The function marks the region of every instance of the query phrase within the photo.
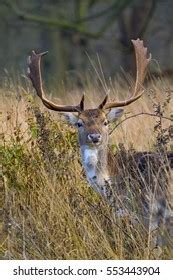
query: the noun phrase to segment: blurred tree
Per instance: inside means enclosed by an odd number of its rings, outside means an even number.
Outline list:
[[[91,52],[92,40],[100,42],[104,36],[112,30],[114,45],[121,50],[131,52],[132,49],[129,43],[131,38],[142,37],[154,12],[157,0],[110,0],[106,1],[100,0],[74,0],[70,1],[56,0],[22,0],[0,0],[0,15],[3,14],[7,26],[9,31],[13,30],[13,35],[9,36],[9,41],[15,37],[14,33],[16,29],[16,37],[21,31],[21,38],[26,37],[26,42],[22,42],[23,46],[15,46],[13,56],[18,59],[21,53],[17,48],[26,49],[26,44],[28,44],[27,49],[33,48],[43,50],[51,50],[50,55],[46,57],[44,61],[51,84],[59,84],[59,80],[64,80],[67,70],[75,71],[76,69],[81,73],[87,69],[89,64],[88,58],[84,54],[86,49],[90,56]],[[118,36],[115,27],[115,23],[119,24],[119,34]],[[123,63],[123,68],[127,64],[127,60]],[[12,57],[12,51],[8,56]],[[55,78],[55,72],[58,78]],[[22,35],[26,32],[26,36]],[[18,44],[22,44],[19,40]]]
[[[64,7],[66,3],[66,8],[63,14],[61,14],[62,10],[59,11],[59,5],[61,1],[49,1],[49,5],[48,9],[53,5],[54,9],[56,9],[57,15],[56,17],[34,14],[27,12],[26,8],[22,9],[20,6],[22,5],[17,5],[17,1],[13,0],[4,0],[3,3],[10,8],[15,15],[19,20],[26,21],[30,21],[50,27],[58,28],[62,30],[66,30],[80,33],[80,34],[90,38],[96,39],[102,36],[118,17],[125,8],[131,4],[135,0],[120,0],[122,1],[117,0],[107,1],[109,3],[107,8],[105,8],[99,12],[95,12],[88,16],[90,8],[94,6],[98,9],[103,1],[97,0],[93,1],[87,0],[73,0],[69,5],[69,1],[64,2]],[[95,20],[97,18],[103,17],[107,16],[103,24],[99,27],[97,31],[95,32],[90,31],[86,24],[89,21]]]
[[[103,36],[103,35],[117,19],[120,13],[134,1],[132,0],[123,0],[119,1],[115,0],[108,0],[105,6],[105,1],[97,0],[93,1],[89,0],[82,0],[64,1],[58,0],[42,1],[44,0],[30,1],[4,0],[3,2],[4,6],[8,7],[13,16],[14,20],[16,19],[18,23],[22,22],[32,24],[36,24],[41,27],[40,36],[41,48],[51,49],[52,54],[46,58],[46,66],[50,75],[49,80],[53,81],[56,85],[57,81],[53,74],[58,72],[59,80],[63,80],[67,69],[75,69],[75,64],[78,63],[78,69],[85,67],[82,57],[85,50],[88,46],[88,39],[97,39]],[[94,21],[98,19],[98,24]],[[50,63],[53,59],[54,63]]]
[[[127,62],[127,60],[126,55],[125,57],[123,53],[122,60],[122,64],[124,69],[133,69],[134,72],[133,65],[134,67],[134,65],[132,61],[134,60],[133,55],[133,47],[131,43],[131,39],[134,38],[143,38],[143,37],[152,18],[155,11],[156,5],[158,1],[159,0],[146,0],[144,1],[135,1],[133,7],[127,10],[124,10],[120,15],[118,21],[119,22],[120,34],[119,39],[121,44],[125,51],[127,51],[130,55],[130,57]]]

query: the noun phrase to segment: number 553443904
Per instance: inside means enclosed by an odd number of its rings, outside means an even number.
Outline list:
[[[107,269],[106,274],[109,275],[131,275],[129,274],[138,275],[152,275],[156,274],[158,275],[160,274],[160,270],[159,267],[107,267]]]

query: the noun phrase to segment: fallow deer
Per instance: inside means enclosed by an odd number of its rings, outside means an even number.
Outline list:
[[[69,122],[77,127],[78,131],[78,136],[83,166],[89,183],[95,190],[108,198],[110,204],[113,204],[118,213],[122,213],[122,204],[126,203],[126,199],[118,199],[121,198],[127,197],[127,188],[122,189],[122,185],[118,178],[119,175],[116,169],[117,163],[116,158],[111,153],[108,147],[109,130],[108,127],[109,123],[117,120],[122,115],[123,111],[120,107],[126,106],[138,100],[142,95],[144,91],[143,84],[147,68],[151,60],[151,54],[147,55],[147,48],[144,47],[142,39],[132,40],[136,58],[136,80],[134,88],[130,97],[123,101],[108,102],[108,95],[106,95],[104,99],[98,107],[93,109],[84,110],[84,94],[79,104],[75,105],[58,105],[47,99],[43,90],[40,66],[41,59],[47,52],[36,54],[33,50],[31,56],[28,57],[28,75],[35,89],[37,94],[48,109],[60,112],[66,112],[66,115]],[[162,163],[158,155],[153,153],[148,152],[146,153],[136,153],[131,159],[135,164],[132,173],[136,173],[136,177],[140,177],[139,183],[140,197],[135,197],[145,210],[144,215],[151,211],[151,206],[153,212],[151,222],[151,227],[154,229],[158,227],[162,218],[167,219],[171,216],[169,207],[167,201],[167,192],[161,184],[159,187],[161,190],[156,189],[159,188],[150,182],[147,184],[143,177],[143,168],[152,173],[154,165],[158,166]],[[173,162],[173,155],[168,153],[165,158],[166,162]],[[135,193],[133,186],[133,182],[129,185]],[[130,211],[127,206],[127,212]],[[164,170],[164,174],[168,173]],[[168,180],[166,176],[164,180]]]

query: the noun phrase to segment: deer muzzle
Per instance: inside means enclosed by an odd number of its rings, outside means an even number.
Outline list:
[[[97,133],[92,133],[94,134],[88,134],[88,138],[89,142],[94,144],[98,144],[102,141],[102,137],[101,134]]]

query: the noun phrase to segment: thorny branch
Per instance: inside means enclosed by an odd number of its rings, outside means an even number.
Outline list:
[[[114,127],[110,132],[109,135],[111,135],[114,130],[123,123],[127,120],[141,115],[147,115],[152,117],[156,117],[159,118],[159,116],[153,113],[141,112],[140,113],[132,115],[133,116],[129,116],[124,119],[116,125]],[[173,118],[169,118],[169,117],[162,116],[162,118],[170,121],[173,121]]]

